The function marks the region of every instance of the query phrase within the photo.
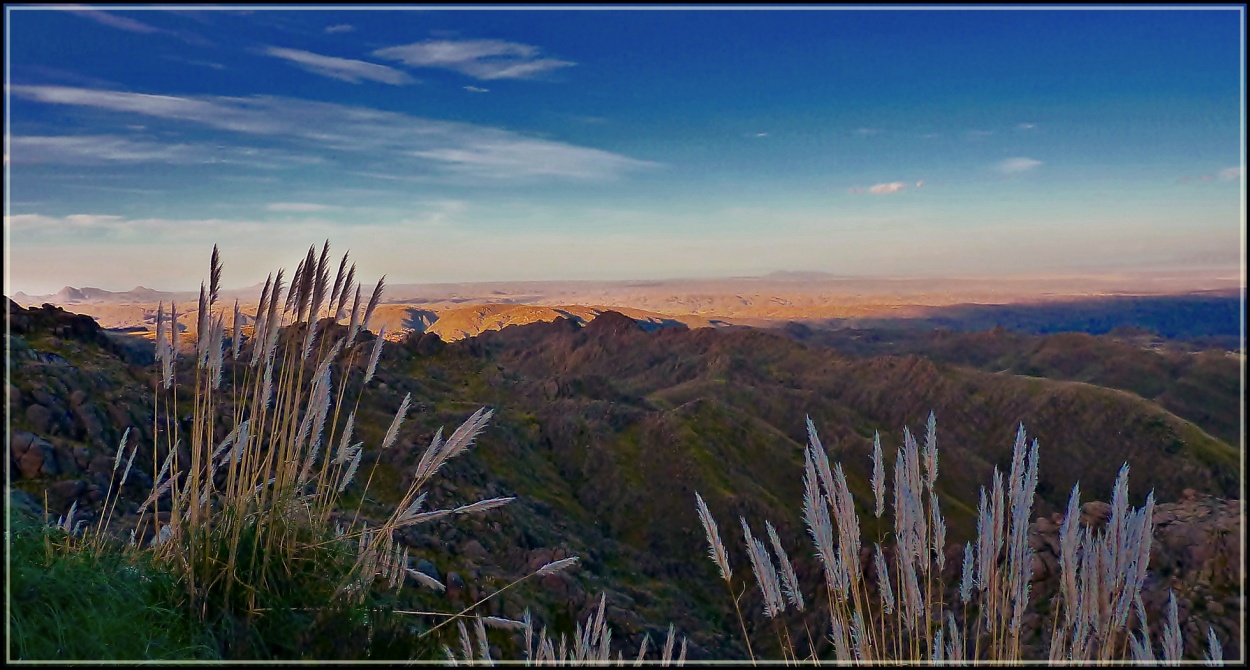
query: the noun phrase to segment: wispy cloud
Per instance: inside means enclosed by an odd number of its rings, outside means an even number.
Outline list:
[[[907,188],[907,184],[903,182],[892,182],[890,183],[883,183],[874,185],[868,188],[868,193],[875,195],[885,195],[897,193]]]
[[[1240,167],[1231,167],[1220,171],[1219,176],[1220,179],[1226,181],[1232,181],[1241,179],[1244,170]]]
[[[426,174],[483,180],[520,180],[550,177],[595,181],[616,179],[632,171],[654,168],[657,164],[597,149],[530,137],[502,129],[457,122],[441,121],[367,108],[270,96],[236,97],[212,96],[169,96],[70,87],[13,85],[9,92],[19,97],[49,104],[69,105],[199,125],[218,130],[264,137],[289,143],[291,149],[313,157],[330,153],[346,167],[387,165],[391,171],[413,175]]]
[[[332,34],[352,32],[356,30],[355,26],[348,24],[337,24],[335,25],[327,26],[324,30],[325,33]]]
[[[193,59],[189,59],[171,55],[165,55],[164,59],[204,67],[216,70],[225,70],[226,68],[223,64],[211,61]]]
[[[1041,161],[1025,157],[1014,157],[1002,161],[995,165],[995,169],[1002,174],[1012,175],[1030,171],[1041,165]]]
[[[338,208],[333,206],[315,203],[287,202],[278,202],[267,204],[266,210],[272,212],[295,213],[304,213],[330,211]]]
[[[164,30],[136,20],[106,12],[79,5],[72,5],[71,13],[86,18],[93,20],[101,24],[131,32],[146,34],[164,33]]]
[[[380,49],[373,52],[374,56],[398,61],[412,67],[426,67],[448,69],[482,80],[509,79],[528,79],[552,70],[573,66],[574,62],[550,58],[541,58],[539,47],[519,43],[496,40],[430,40],[411,44]]]
[[[63,8],[69,9],[71,13],[107,26],[134,33],[145,34],[160,34],[173,36],[195,46],[210,46],[211,42],[197,35],[180,31],[168,30],[126,17],[80,5],[70,5]]]
[[[1024,131],[1032,130],[1036,128],[1036,124],[1030,123],[1024,122],[1026,123],[1020,123],[1015,127],[1019,130]]]
[[[473,86],[463,86],[464,90],[475,93],[485,93],[489,92],[489,89]]]
[[[283,59],[313,73],[351,83],[359,83],[363,80],[372,81],[394,85],[401,85],[413,83],[413,79],[405,73],[390,67],[356,60],[326,56],[300,50],[275,47],[269,47],[264,51],[268,55]]]
[[[319,160],[313,157],[294,155],[282,150],[262,150],[245,146],[228,146],[192,143],[165,143],[116,135],[68,135],[64,136],[15,136],[10,138],[11,151],[15,154],[19,163],[54,163],[80,165],[100,165],[112,163],[156,163],[176,165],[211,164],[236,164],[264,168],[275,168],[285,164],[308,164]],[[144,126],[135,126],[140,131]]]

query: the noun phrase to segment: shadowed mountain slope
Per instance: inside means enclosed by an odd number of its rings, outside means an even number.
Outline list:
[[[1037,517],[1059,511],[1078,478],[1086,500],[1108,499],[1116,472],[1125,460],[1132,462],[1130,498],[1136,506],[1152,488],[1161,503],[1181,499],[1186,489],[1223,498],[1236,497],[1239,481],[1237,450],[1140,396],[1083,383],[990,373],[912,355],[854,358],[770,332],[667,328],[646,332],[629,316],[607,311],[582,327],[570,319],[511,327],[444,345],[430,332],[387,347],[357,415],[356,434],[367,446],[362,472],[376,472],[364,513],[377,519],[394,505],[437,427],[455,425],[483,404],[497,413],[473,450],[441,471],[426,504],[433,510],[488,496],[518,495],[517,501],[485,517],[425,524],[404,536],[416,559],[464,577],[466,589],[422,605],[443,611],[565,554],[582,556],[579,570],[532,582],[499,599],[491,612],[516,619],[528,605],[548,624],[568,626],[596,606],[599,591],[608,593],[608,616],[621,639],[636,647],[645,631],[660,639],[670,620],[691,637],[691,658],[745,657],[730,602],[711,562],[693,504],[699,490],[719,523],[740,585],[747,564],[736,517],[742,515],[755,527],[774,522],[808,592],[813,591],[820,572],[800,519],[804,416],[810,414],[832,459],[843,462],[869,541],[880,537],[867,484],[873,431],[880,431],[885,458],[892,459],[904,425],[919,433],[930,409],[936,411],[942,505],[950,524],[949,542],[970,538],[977,488],[989,483],[993,466],[1008,470],[1012,441],[1019,422],[1041,443]],[[48,489],[52,514],[62,514],[74,500],[89,519],[111,471],[116,441],[125,425],[134,425],[141,446],[135,467],[150,472],[151,370],[126,364],[84,326],[64,329],[75,317],[11,307],[15,333],[10,413],[15,438],[10,464],[23,475],[18,487],[39,498]],[[405,392],[413,395],[413,408],[392,450],[376,450]],[[747,589],[742,607],[759,639],[769,635],[756,589]],[[349,388],[360,383],[362,360],[346,370]],[[141,499],[151,482],[137,479],[127,497]],[[193,356],[183,356],[182,379],[192,375]]]

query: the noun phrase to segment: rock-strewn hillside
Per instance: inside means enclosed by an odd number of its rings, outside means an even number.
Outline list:
[[[976,487],[988,483],[993,465],[1005,468],[1018,421],[1042,443],[1038,514],[1045,517],[1060,509],[1077,478],[1089,498],[1107,497],[1120,463],[1131,461],[1133,504],[1153,487],[1160,502],[1181,505],[1168,524],[1161,505],[1156,578],[1190,579],[1192,565],[1206,566],[1233,559],[1226,544],[1201,557],[1164,548],[1198,545],[1192,533],[1208,533],[1199,504],[1183,502],[1186,488],[1200,501],[1234,495],[1238,482],[1236,450],[1144,399],[1090,385],[998,375],[935,363],[919,356],[848,359],[822,347],[807,347],[775,334],[670,328],[645,333],[633,319],[608,312],[583,327],[568,319],[517,327],[446,345],[429,332],[388,347],[357,414],[357,433],[367,447],[362,472],[377,465],[364,514],[379,516],[398,500],[423,449],[439,426],[455,426],[481,405],[496,408],[496,416],[471,451],[440,472],[427,503],[432,509],[488,497],[517,494],[518,501],[485,517],[423,526],[404,537],[423,569],[440,572],[450,589],[424,605],[446,611],[564,554],[582,556],[579,570],[552,576],[492,602],[491,612],[515,618],[530,605],[543,623],[571,627],[606,591],[616,637],[635,649],[645,631],[661,637],[670,620],[691,637],[690,658],[745,657],[731,604],[709,561],[694,509],[694,490],[700,491],[720,523],[734,566],[747,565],[735,517],[777,525],[807,590],[815,592],[819,571],[800,521],[803,416],[810,413],[834,459],[844,461],[855,497],[864,502],[872,432],[879,430],[888,455],[900,443],[903,424],[918,430],[931,407],[937,412],[943,501],[954,542],[968,535]],[[57,516],[74,502],[90,519],[111,476],[116,443],[127,425],[141,446],[135,472],[151,472],[153,372],[127,362],[84,319],[55,310],[23,310],[10,304],[12,323],[9,452],[17,487]],[[1225,613],[1239,611],[1226,597],[1229,582],[1196,579],[1186,597],[1197,614],[1206,592]],[[394,448],[380,455],[377,446],[405,392],[415,401]],[[768,628],[753,587],[742,600],[750,626],[766,639]],[[126,495],[132,501],[147,494],[151,479],[132,475]],[[348,394],[354,394],[362,375],[360,361],[349,372]],[[1225,520],[1232,503],[1212,503],[1212,515]],[[876,535],[868,510],[861,506],[866,535]]]

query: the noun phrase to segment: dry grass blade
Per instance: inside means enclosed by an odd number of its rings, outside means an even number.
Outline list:
[[[564,570],[575,564],[580,558],[576,556],[572,556],[547,563],[539,568],[534,574],[540,577],[555,574]]]
[[[524,622],[496,616],[487,616],[482,618],[483,623],[488,627],[503,630],[522,630],[526,627]]]
[[[499,497],[480,501],[453,509],[454,514],[461,514],[480,513],[501,507],[515,500],[515,497]]]
[[[410,515],[396,521],[394,528],[401,528],[435,520],[451,515],[455,511],[452,509],[441,509],[428,512]]]
[[[729,583],[732,574],[729,565],[726,551],[721,541],[716,523],[701,496],[696,492],[697,509],[700,520],[704,528],[709,545],[709,555],[720,571],[722,579]]]
[[[446,586],[436,579],[420,571],[405,567],[406,574],[411,577],[420,584],[437,592],[442,593],[446,590]]]

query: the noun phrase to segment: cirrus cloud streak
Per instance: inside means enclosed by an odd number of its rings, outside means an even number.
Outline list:
[[[158,95],[76,87],[13,85],[9,91],[17,97],[47,104],[63,105],[157,119],[214,130],[266,138],[281,145],[281,151],[296,152],[321,160],[334,160],[348,167],[387,165],[391,171],[412,176],[438,176],[498,181],[557,177],[580,181],[614,180],[635,171],[657,167],[655,163],[605,151],[552,140],[533,138],[500,128],[425,118],[369,108],[273,96],[230,97]]]
[[[283,59],[312,73],[356,84],[368,80],[393,85],[401,85],[413,83],[413,79],[405,73],[390,67],[362,61],[321,55],[306,51],[271,46],[264,51],[267,55]]]
[[[573,62],[550,58],[539,58],[539,48],[529,45],[498,40],[429,40],[410,44],[379,49],[373,52],[374,56],[399,61],[411,67],[423,67],[449,69],[482,80],[509,79],[528,79],[548,71],[573,66]]]

